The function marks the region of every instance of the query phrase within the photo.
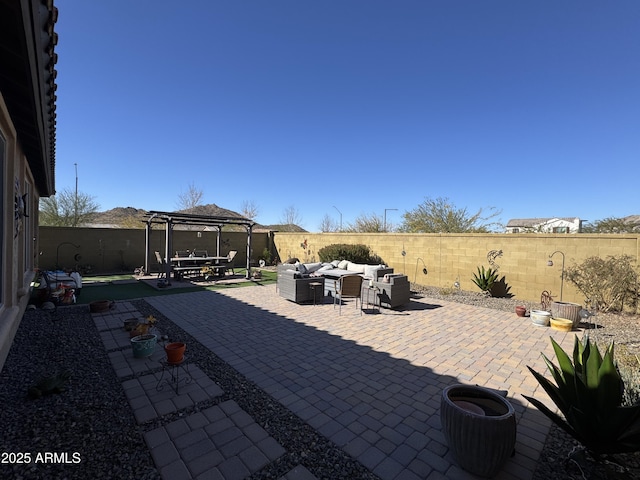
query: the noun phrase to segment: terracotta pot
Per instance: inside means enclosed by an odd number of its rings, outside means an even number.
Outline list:
[[[516,306],[515,309],[515,311],[518,317],[524,317],[526,314],[526,307],[522,306]]]
[[[500,471],[504,464],[513,453],[516,439],[516,427],[515,410],[508,401],[496,392],[482,387],[462,385],[452,385],[443,390],[440,409],[442,432],[449,445],[454,458],[465,471],[484,477],[493,477]]]
[[[181,342],[172,342],[164,346],[167,357],[167,363],[179,363],[183,361],[186,344]]]

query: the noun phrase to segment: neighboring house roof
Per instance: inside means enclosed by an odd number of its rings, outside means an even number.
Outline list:
[[[16,129],[18,141],[25,155],[34,176],[35,185],[41,197],[55,194],[56,89],[56,72],[57,55],[54,50],[59,36],[53,31],[58,15],[58,10],[53,4],[53,0],[0,0],[0,90],[12,121]]]
[[[512,219],[507,222],[507,227],[535,227],[542,224],[545,224],[553,220],[562,220],[570,223],[574,223],[580,219],[577,217],[548,217],[546,218],[540,218],[518,219]]]

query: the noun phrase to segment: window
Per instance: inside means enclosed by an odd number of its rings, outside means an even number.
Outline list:
[[[552,233],[569,233],[569,227],[565,226],[563,227],[553,227]]]

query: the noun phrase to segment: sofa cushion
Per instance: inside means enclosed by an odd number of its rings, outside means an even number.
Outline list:
[[[307,263],[303,264],[306,268],[308,273],[312,273],[317,271],[318,270],[322,267],[322,263],[318,262],[314,263]]]
[[[377,277],[376,272],[381,269],[384,268],[384,265],[365,265],[364,268],[364,277],[368,279],[377,279]]]
[[[318,270],[319,271],[324,271],[331,270],[335,268],[334,265],[333,265],[329,263],[329,264],[322,265]]]
[[[339,261],[339,263],[335,266],[339,269],[341,269],[346,270],[348,265],[350,262],[346,260],[341,260],[343,261]]]
[[[347,270],[354,273],[360,273],[358,274],[364,273],[365,267],[364,265],[351,262],[348,262],[346,267],[346,271]]]
[[[296,267],[298,271],[301,275],[307,274],[309,273],[306,266],[303,264],[298,262],[297,264],[296,262]]]

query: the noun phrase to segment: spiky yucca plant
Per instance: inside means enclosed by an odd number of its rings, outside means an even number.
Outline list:
[[[596,457],[603,454],[628,453],[640,450],[640,404],[629,406],[622,406],[624,385],[614,361],[614,344],[609,345],[603,358],[596,344],[592,344],[587,337],[581,343],[576,335],[573,352],[573,359],[551,338],[559,366],[555,365],[543,354],[545,362],[555,381],[555,385],[549,380],[528,366],[528,368],[562,413],[564,418],[552,411],[540,401],[528,396],[524,397],[581,444]]]
[[[492,288],[498,277],[497,271],[490,268],[489,267],[486,271],[483,265],[482,267],[477,267],[477,273],[472,274],[474,275],[473,281],[480,289],[482,291],[490,295]]]

